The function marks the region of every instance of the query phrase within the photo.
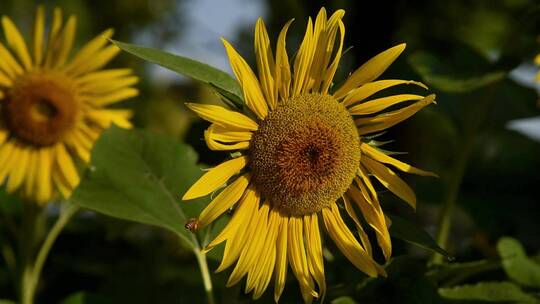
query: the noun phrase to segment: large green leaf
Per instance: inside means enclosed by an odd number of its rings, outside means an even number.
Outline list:
[[[504,302],[533,303],[538,303],[538,299],[536,299],[532,296],[526,293],[518,286],[510,282],[483,282],[473,285],[465,285],[449,288],[439,288],[439,294],[445,298],[455,300],[470,300],[494,302]]]
[[[480,260],[478,261],[460,263],[448,263],[432,265],[432,268],[425,274],[429,279],[440,284],[449,286],[454,285],[471,277],[482,273],[500,269],[501,265],[499,261]]]
[[[202,172],[196,165],[197,159],[196,153],[187,145],[175,142],[165,137],[145,131],[135,130],[125,130],[114,126],[104,132],[96,143],[92,153],[91,166],[86,172],[79,186],[73,195],[72,200],[83,207],[114,217],[158,226],[174,232],[190,245],[195,246],[195,238],[184,226],[188,218],[196,216],[200,210],[204,201],[179,202],[181,196]]]
[[[121,42],[112,40],[113,43],[123,50],[145,60],[159,65],[175,72],[191,78],[214,86],[219,89],[218,92],[233,101],[237,102],[242,100],[242,91],[237,81],[232,76],[225,72],[204,63],[185,57],[165,52],[160,50]]]
[[[452,93],[461,93],[471,91],[493,83],[502,79],[506,76],[506,72],[498,70],[494,71],[490,70],[484,65],[478,67],[468,66],[468,60],[472,61],[470,65],[482,63],[485,60],[481,57],[473,59],[471,53],[463,51],[456,55],[456,60],[460,60],[463,67],[461,67],[446,56],[444,61],[429,52],[419,51],[409,56],[409,61],[412,66],[427,84],[439,90]]]
[[[522,245],[515,239],[508,237],[504,237],[499,240],[497,244],[497,249],[502,260],[503,267],[508,276],[514,281],[523,285],[535,287],[540,287],[540,265],[531,259],[528,258]]]
[[[347,296],[343,296],[338,298],[337,298],[331,301],[331,304],[355,304],[358,303],[351,298]]]
[[[390,234],[394,237],[418,246],[435,252],[441,254],[449,259],[453,259],[445,250],[441,248],[425,230],[417,224],[413,222],[397,216],[393,215],[388,215],[392,223],[390,227]]]

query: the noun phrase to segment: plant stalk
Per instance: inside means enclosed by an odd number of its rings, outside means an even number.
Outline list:
[[[198,264],[201,274],[203,281],[204,288],[207,296],[207,300],[208,304],[215,304],[215,301],[213,293],[213,288],[211,278],[207,261],[206,256],[198,247],[194,250],[197,260]]]

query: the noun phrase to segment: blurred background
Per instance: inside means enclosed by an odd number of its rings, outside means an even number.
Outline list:
[[[362,63],[383,50],[402,42],[407,42],[407,50],[382,77],[424,81],[438,97],[438,102],[383,135],[381,140],[395,140],[385,148],[392,151],[408,151],[399,158],[440,175],[439,179],[405,176],[419,197],[416,214],[390,193],[380,191],[383,208],[403,215],[420,223],[435,238],[439,212],[444,201],[454,194],[457,202],[448,250],[458,262],[497,258],[496,243],[501,236],[511,236],[520,241],[529,255],[537,256],[540,249],[540,125],[539,90],[533,58],[540,50],[539,3],[534,0],[379,1],[231,0],[71,0],[59,1],[1,0],[0,15],[9,15],[27,36],[33,24],[36,5],[45,4],[50,19],[54,5],[78,17],[77,39],[80,45],[108,27],[116,28],[114,39],[153,47],[196,59],[230,72],[227,58],[219,38],[225,37],[253,64],[253,30],[257,17],[264,17],[273,44],[285,21],[295,18],[288,40],[289,52],[294,51],[303,34],[308,15],[314,17],[322,5],[330,12],[340,8],[345,9],[346,45],[349,49],[344,56],[337,77],[342,79]],[[58,240],[45,267],[36,303],[58,303],[70,296],[84,296],[88,303],[201,303],[205,299],[194,255],[180,245],[174,236],[159,229],[114,219],[83,211],[67,228]],[[191,144],[199,154],[201,163],[211,165],[218,164],[226,155],[208,151],[202,138],[203,130],[209,125],[188,112],[183,103],[189,101],[214,103],[219,100],[210,89],[159,67],[148,64],[123,52],[112,65],[133,67],[140,77],[140,96],[123,104],[135,110],[135,125]],[[395,256],[408,254],[415,263],[409,263],[400,278],[407,282],[385,282],[362,288],[356,284],[364,278],[338,252],[326,266],[330,299],[346,290],[364,303],[422,303],[427,303],[432,290],[425,286],[419,291],[408,286],[421,274],[431,253],[395,239]],[[244,295],[241,284],[229,289],[224,288],[228,271],[213,276],[218,301],[222,303],[250,303],[251,299]],[[15,287],[0,258],[0,298],[15,298]],[[0,230],[8,218],[18,219],[18,203],[1,194],[8,202],[0,202]],[[289,279],[282,303],[296,303],[300,301],[297,283]],[[496,280],[505,276],[500,269],[483,274],[484,278]],[[272,292],[267,291],[260,303],[273,303]],[[211,260],[211,268],[216,268],[219,260]]]

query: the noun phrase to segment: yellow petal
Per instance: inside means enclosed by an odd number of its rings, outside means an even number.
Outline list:
[[[258,81],[254,73],[246,62],[237,52],[228,41],[222,38],[222,41],[226,49],[231,67],[242,88],[246,105],[256,114],[258,118],[263,119],[268,115],[268,106],[262,92]]]
[[[186,106],[197,114],[203,119],[217,124],[225,128],[229,127],[235,130],[249,130],[254,131],[258,129],[257,123],[250,118],[241,113],[234,111],[226,109],[220,106],[203,104],[186,103]]]
[[[128,76],[126,77],[110,78],[102,79],[91,82],[84,83],[84,85],[80,85],[81,94],[97,95],[110,93],[136,84],[140,79],[136,76]]]
[[[277,92],[274,81],[275,75],[275,66],[272,49],[271,50],[270,42],[267,31],[262,18],[258,18],[255,29],[255,53],[261,87],[270,109],[274,109],[277,105]]]
[[[308,82],[309,76],[309,70],[311,66],[313,58],[315,48],[313,46],[314,41],[313,24],[311,18],[309,18],[306,31],[302,42],[299,48],[295,59],[294,66],[294,73],[292,97],[300,95],[306,92],[306,87],[304,84]]]
[[[49,34],[44,66],[47,67],[51,67],[53,62],[57,58],[58,50],[58,37],[62,26],[63,14],[61,8],[55,7],[53,14],[53,20],[49,30]]]
[[[381,247],[384,256],[387,260],[391,257],[392,247],[388,227],[386,223],[386,219],[378,201],[368,201],[362,192],[366,191],[364,185],[360,183],[359,185],[363,191],[359,191],[356,187],[352,186],[348,189],[347,193],[360,209],[363,216],[368,224],[375,232],[379,246]]]
[[[0,87],[10,88],[11,87],[13,83],[11,79],[5,74],[1,71],[0,72]]]
[[[24,180],[29,163],[28,161],[30,153],[30,149],[26,148],[27,147],[17,146],[15,153],[15,158],[11,160],[14,164],[10,173],[9,178],[6,189],[8,193],[12,193],[21,185]]]
[[[45,22],[44,7],[41,5],[39,5],[36,12],[35,22],[34,29],[34,58],[36,66],[40,65],[43,58],[43,52],[44,48],[43,41],[44,43]]]
[[[269,204],[265,203],[261,207],[253,219],[250,223],[249,232],[244,245],[239,259],[235,268],[228,279],[226,286],[229,287],[239,282],[242,278],[258,260],[263,249],[264,237],[267,233],[267,229],[269,208]]]
[[[350,217],[353,219],[357,228],[360,238],[362,244],[369,256],[372,256],[372,248],[367,234],[364,230],[360,221],[348,197],[347,196],[343,196],[342,198],[345,204],[345,208]]]
[[[22,73],[22,68],[12,55],[4,46],[1,42],[0,44],[0,58],[2,58],[2,60],[0,60],[0,70],[3,70],[6,74],[8,76],[12,79],[18,75]]]
[[[287,250],[288,227],[288,217],[280,217],[280,231],[278,235],[276,246],[276,252],[275,275],[274,299],[277,304],[281,295],[284,289],[286,281],[287,273],[287,256],[288,248]]]
[[[213,124],[204,132],[205,140],[209,149],[212,150],[241,150],[249,148],[250,141],[252,134],[250,131],[233,131],[227,128],[220,127],[219,125]]]
[[[63,31],[58,40],[58,54],[54,62],[54,66],[63,66],[65,63],[71,51],[73,45],[76,29],[76,24],[77,20],[75,16],[70,16],[67,22]]]
[[[383,130],[391,127],[410,117],[423,108],[428,105],[435,102],[435,95],[432,94],[417,102],[407,107],[398,110],[385,113],[379,115],[374,117],[368,118],[363,118],[355,120],[358,127],[359,125],[358,131],[360,135],[363,135]]]
[[[334,76],[336,72],[342,55],[345,35],[345,28],[340,16],[340,20],[338,22],[338,27],[340,34],[339,46],[333,61],[326,71],[323,76],[324,80],[322,85],[321,92],[323,94],[327,94],[330,87],[332,83]],[[334,41],[332,40],[328,42],[328,43],[333,45]],[[339,11],[334,14],[335,16]],[[331,55],[331,53],[328,54]]]
[[[57,160],[56,158],[57,165],[60,171],[70,187],[73,189],[78,185],[80,180],[78,172],[72,159],[65,147],[64,144],[58,144],[56,151]]]
[[[308,76],[304,82],[305,92],[312,91],[312,90],[317,91],[323,76],[323,70],[326,69],[327,65],[324,61],[324,54],[326,50],[327,38],[326,32],[327,30],[327,17],[326,10],[323,6],[320,10],[316,18],[313,33],[313,39],[311,47],[313,50],[312,61],[307,72]]]
[[[333,95],[337,99],[341,99],[351,91],[363,84],[374,80],[380,76],[395,60],[402,53],[405,48],[406,44],[400,44],[389,49],[377,55],[358,68]]]
[[[317,213],[304,216],[304,227],[306,239],[306,250],[310,272],[317,283],[319,290],[319,299],[321,303],[324,302],[324,299],[326,291],[323,256],[322,251],[322,244],[321,240]]]
[[[111,38],[114,32],[112,29],[107,29],[96,37],[90,41],[78,51],[76,56],[74,58],[65,68],[66,71],[74,71],[84,64],[89,61],[95,60],[97,54],[102,52],[101,48],[107,44],[107,39]]]
[[[15,154],[17,151],[13,140],[9,140],[0,146],[0,184],[4,184],[4,180],[11,171],[11,167],[15,165],[14,161],[13,161]]]
[[[1,129],[1,126],[0,128],[0,146],[7,140],[8,136],[8,131],[6,130]],[[0,91],[0,95],[1,93],[3,91]]]
[[[248,160],[247,156],[242,156],[225,162],[213,168],[207,172],[194,184],[190,188],[184,195],[182,199],[187,200],[193,199],[204,196],[214,191],[224,184],[233,176],[239,173],[247,164]]]
[[[413,84],[421,87],[427,90],[427,87],[422,83],[413,81],[401,80],[381,80],[367,83],[353,90],[347,95],[343,101],[343,105],[348,106],[363,100],[368,97],[378,92],[383,90],[397,85],[408,84]]]
[[[292,217],[289,219],[288,236],[288,259],[294,274],[299,282],[303,299],[305,303],[311,303],[314,297],[319,296],[314,289],[314,283],[309,271],[304,243],[303,220],[302,218]]]
[[[82,87],[86,87],[88,85],[92,85],[95,83],[103,82],[107,83],[112,80],[119,78],[125,77],[130,75],[133,73],[131,69],[107,69],[89,73],[76,79],[76,83]]]
[[[326,228],[330,236],[341,251],[353,265],[371,277],[376,277],[378,273],[376,268],[375,263],[367,253],[356,240],[341,218],[337,204],[333,203],[331,208],[325,208],[322,210],[323,218]]]
[[[67,73],[73,76],[76,76],[92,72],[101,68],[111,61],[121,50],[115,45],[110,45],[100,50],[95,52],[92,57],[86,58],[86,61],[82,62],[74,66],[75,58],[72,63],[66,66],[66,73]]]
[[[249,174],[245,174],[241,176],[219,194],[201,213],[199,217],[199,224],[201,228],[207,225],[212,222],[224,212],[236,204],[243,194],[249,184],[250,176]]]
[[[281,99],[285,100],[289,98],[289,93],[291,82],[291,72],[290,68],[289,61],[286,49],[286,37],[288,29],[293,21],[291,18],[285,25],[282,29],[279,35],[276,48],[276,66],[275,70],[276,74],[276,84],[278,91],[279,95]]]
[[[30,149],[29,153],[28,167],[27,176],[25,180],[25,187],[24,191],[28,197],[35,197],[34,193],[36,188],[37,175],[39,158],[39,151],[35,149]]]
[[[95,97],[90,99],[91,103],[99,107],[105,106],[125,100],[133,97],[137,96],[139,92],[137,88],[124,88],[110,93],[99,97]]]
[[[416,208],[416,196],[413,190],[400,178],[390,169],[376,161],[373,160],[368,157],[364,157],[361,161],[370,172],[388,189],[399,197],[405,201],[414,209]]]
[[[366,115],[376,113],[381,111],[387,108],[400,103],[413,100],[419,100],[425,97],[413,94],[398,94],[400,95],[395,95],[376,99],[365,102],[354,106],[348,109],[350,114],[355,115]]]
[[[8,45],[12,48],[27,70],[30,70],[32,67],[32,61],[25,42],[21,34],[17,28],[13,23],[9,17],[3,15],[2,19],[2,23]]]
[[[411,174],[415,174],[423,176],[427,176],[438,177],[438,175],[434,173],[422,170],[400,161],[387,155],[383,152],[373,147],[366,143],[361,143],[360,147],[361,147],[362,152],[369,156],[371,158],[382,163],[389,164],[404,172],[406,172]]]
[[[36,184],[37,188],[36,198],[38,203],[43,204],[51,200],[53,194],[52,185],[52,181],[51,172],[53,160],[53,152],[52,148],[42,148],[39,152],[38,165],[37,180]]]

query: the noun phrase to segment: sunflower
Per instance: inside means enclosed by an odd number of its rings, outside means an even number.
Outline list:
[[[118,47],[106,44],[114,30],[108,29],[82,47],[80,51],[72,56],[77,18],[71,15],[63,25],[62,10],[55,8],[52,22],[46,35],[44,7],[38,7],[33,32],[33,42],[28,48],[21,33],[9,17],[3,16],[1,20],[7,44],[7,48],[0,41],[0,185],[5,183],[8,193],[18,191],[26,199],[40,203],[48,202],[59,193],[67,197],[79,182],[78,166],[88,162],[91,148],[102,131],[113,123],[123,127],[130,127],[131,111],[120,109],[106,109],[107,106],[137,95],[138,91],[132,87],[138,80],[129,69],[116,69],[100,70],[119,53]]]
[[[229,43],[223,40],[234,73],[243,91],[246,108],[242,111],[214,105],[188,103],[188,107],[204,119],[212,123],[203,135],[210,150],[233,151],[232,158],[206,172],[183,196],[184,201],[207,195],[228,184],[188,227],[199,229],[211,223],[226,211],[233,209],[231,221],[204,250],[208,250],[225,241],[223,261],[216,271],[221,271],[236,263],[226,285],[234,285],[247,275],[246,293],[252,292],[255,299],[261,296],[274,276],[274,297],[277,302],[284,288],[288,265],[298,280],[304,301],[310,303],[314,297],[322,299],[326,291],[321,232],[321,225],[349,261],[370,277],[386,274],[384,270],[373,258],[373,251],[364,223],[372,230],[385,258],[390,258],[392,247],[388,229],[389,223],[382,209],[372,180],[376,180],[412,206],[416,204],[415,194],[395,173],[394,169],[421,175],[435,175],[411,166],[389,156],[378,147],[381,143],[373,139],[374,135],[406,119],[424,107],[434,102],[434,96],[403,94],[371,99],[374,94],[396,85],[411,84],[426,88],[422,83],[402,80],[376,80],[406,47],[403,43],[377,55],[352,73],[336,90],[331,86],[343,51],[344,33],[343,10],[337,10],[329,19],[323,7],[314,22],[309,18],[306,31],[291,68],[286,48],[286,34],[292,20],[285,25],[279,36],[274,58],[264,23],[260,18],[255,27],[255,49],[258,77]],[[359,234],[352,233],[343,219],[342,213],[347,213]]]

